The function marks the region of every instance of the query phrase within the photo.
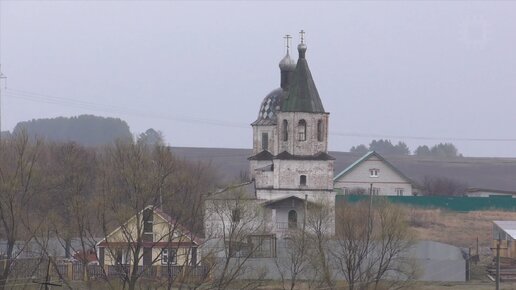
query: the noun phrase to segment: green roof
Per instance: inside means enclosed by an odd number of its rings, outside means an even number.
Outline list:
[[[300,57],[298,60],[291,84],[281,106],[281,111],[286,112],[298,112],[321,113],[326,113],[314,82],[307,62],[303,55],[300,52]]]

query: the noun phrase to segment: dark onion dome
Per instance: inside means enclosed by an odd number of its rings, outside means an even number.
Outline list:
[[[289,52],[288,50],[287,53],[283,59],[279,62],[279,67],[281,71],[294,71],[296,67],[296,64],[294,60],[290,57]]]
[[[268,94],[264,99],[260,107],[259,114],[257,120],[250,125],[275,125],[277,122],[277,113],[279,110],[284,93],[283,89],[277,88]]]

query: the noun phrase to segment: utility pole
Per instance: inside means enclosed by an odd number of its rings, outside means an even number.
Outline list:
[[[499,290],[500,288],[500,243],[501,241],[499,237],[496,249],[496,290]]]
[[[503,249],[509,249],[506,247],[501,248],[501,233],[499,233],[496,248],[491,248],[491,250],[496,250],[496,281],[495,279],[496,286],[495,290],[500,290],[500,250]]]
[[[2,100],[1,96],[2,90],[2,80],[6,80],[7,78],[2,72],[1,67],[1,63],[0,66],[0,142],[2,139],[2,116],[3,118],[2,111]]]

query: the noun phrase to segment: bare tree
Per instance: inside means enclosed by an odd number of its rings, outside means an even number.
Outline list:
[[[311,280],[317,281],[327,289],[333,289],[335,285],[329,259],[329,255],[330,243],[334,235],[335,225],[335,216],[334,203],[330,200],[326,198],[318,198],[314,203],[308,204],[307,209],[306,227],[310,238],[310,244],[314,245],[314,251],[311,259],[314,269],[318,269],[320,272],[320,278]],[[318,273],[315,270],[314,273]]]
[[[205,228],[210,230],[206,233],[206,237],[209,241],[204,250],[204,255],[212,257],[214,282],[211,288],[216,289],[226,289],[238,281],[238,289],[252,289],[259,286],[265,274],[265,269],[258,269],[249,265],[249,260],[254,257],[267,257],[274,254],[273,238],[269,233],[268,224],[265,218],[264,210],[244,188],[251,183],[247,182],[236,186],[231,186],[208,197],[205,204],[206,209]],[[245,283],[242,278],[246,278]]]
[[[115,259],[123,284],[124,289],[134,290],[138,281],[146,272],[138,267],[149,250],[143,245],[149,241],[145,234],[147,218],[145,209],[150,205],[151,212],[160,205],[160,201],[167,192],[163,191],[176,169],[176,161],[168,148],[161,146],[150,147],[141,141],[136,143],[119,141],[104,151],[100,164],[100,173],[98,191],[98,219],[107,245],[106,250],[111,257],[124,256],[124,260]],[[114,228],[119,228],[121,233],[121,241],[111,241],[108,236]],[[171,233],[160,236],[160,241],[164,241]],[[130,224],[126,223],[131,217],[137,221]],[[130,261],[128,267],[125,266],[126,261]],[[150,242],[160,242],[151,239]]]
[[[30,233],[24,231],[23,226],[20,222],[21,220],[30,221],[33,207],[33,196],[38,192],[39,174],[38,159],[40,155],[41,141],[31,142],[26,132],[22,130],[21,132],[15,133],[13,137],[8,139],[2,139],[0,143],[0,223],[2,236],[6,238],[6,248],[3,254],[3,266],[0,276],[0,289],[4,289],[9,278],[13,263],[19,254],[23,252],[24,244],[16,253],[15,245],[18,240],[22,240],[28,242],[31,238]]]
[[[331,250],[332,255],[337,262],[338,268],[348,282],[348,289],[367,289],[371,284],[376,289],[383,282],[386,287],[392,288],[396,287],[415,277],[414,267],[410,264],[412,260],[407,255],[408,250],[412,244],[412,234],[406,224],[405,213],[398,207],[390,204],[385,200],[379,199],[373,203],[372,200],[351,205],[346,205],[339,209],[336,222],[337,246]]]

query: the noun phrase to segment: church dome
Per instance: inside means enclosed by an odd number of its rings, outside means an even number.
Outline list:
[[[251,124],[254,125],[272,125],[276,124],[277,118],[277,113],[280,109],[281,102],[283,97],[284,93],[283,89],[279,88],[269,93],[264,99],[261,104],[257,120]]]
[[[296,62],[292,59],[291,59],[288,50],[287,53],[283,59],[279,62],[279,66],[280,70],[285,71],[294,71],[296,67]]]

